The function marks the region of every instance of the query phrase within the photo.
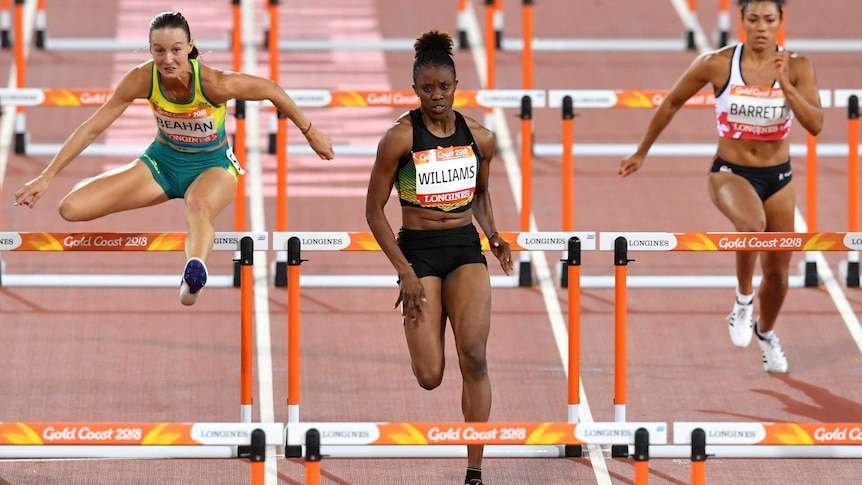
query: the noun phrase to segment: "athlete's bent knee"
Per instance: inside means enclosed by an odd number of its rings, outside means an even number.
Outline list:
[[[80,204],[76,203],[75,201],[65,197],[59,204],[58,209],[59,214],[64,220],[72,222],[78,222],[91,220],[93,218],[87,216]]]
[[[735,222],[736,231],[741,232],[764,232],[766,229],[766,223],[765,219],[761,218],[744,218]]]
[[[443,378],[443,369],[420,368],[414,365],[413,370],[414,374],[420,387],[426,390],[433,390],[441,385]]]

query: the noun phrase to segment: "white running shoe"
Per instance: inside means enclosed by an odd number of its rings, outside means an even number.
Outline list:
[[[788,365],[786,357],[780,344],[779,338],[775,334],[769,339],[762,339],[758,334],[758,340],[761,350],[764,369],[768,372],[773,373],[786,373],[788,369]]]
[[[729,331],[731,339],[734,345],[744,348],[748,346],[752,338],[753,328],[752,324],[753,310],[753,301],[746,304],[741,303],[736,299],[732,312],[726,318],[729,323]]]
[[[184,270],[183,278],[181,283],[180,294],[181,304],[189,306],[194,304],[201,290],[207,282],[207,270],[203,261],[199,258],[193,257],[188,260]]]

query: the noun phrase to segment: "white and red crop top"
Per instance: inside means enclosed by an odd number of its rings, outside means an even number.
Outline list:
[[[740,61],[744,44],[737,44],[732,55],[729,79],[716,98],[715,102],[718,136],[737,139],[771,141],[782,140],[788,137],[793,117],[792,110],[787,106],[784,94],[776,80],[771,87],[750,86],[746,84],[742,76]]]

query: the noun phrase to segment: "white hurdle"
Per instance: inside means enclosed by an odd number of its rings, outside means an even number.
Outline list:
[[[666,93],[662,91],[647,90],[597,89],[552,89],[547,92],[548,108],[563,108],[564,98],[570,98],[574,109],[579,110],[627,109],[655,109],[662,101]],[[708,143],[657,143],[650,151],[650,157],[700,157],[707,158],[715,155],[715,142]],[[575,142],[570,148],[575,156],[616,157],[621,158],[629,155],[636,150],[636,143],[605,143],[597,144]],[[849,89],[834,90],[823,89],[819,91],[822,108],[838,108],[845,107]],[[836,143],[830,144],[822,143],[817,145],[817,154],[826,157],[846,157],[849,151],[847,144]],[[558,143],[535,143],[533,152],[536,157],[558,157],[562,155],[565,147]],[[705,92],[693,98],[684,106],[688,108],[714,108],[714,95],[710,92]],[[808,150],[805,143],[793,143],[790,147],[790,156],[796,158],[804,158]]]
[[[290,231],[272,233],[272,250],[287,252],[289,240],[293,237],[299,238],[300,251],[381,251],[371,232],[315,232]],[[509,243],[512,251],[566,251],[569,238],[576,237],[581,241],[581,250],[591,251],[596,249],[596,232],[499,232],[500,236]],[[397,288],[397,279],[395,274],[389,275],[300,275],[300,286],[309,288]],[[520,274],[511,275],[490,275],[492,287],[512,288],[520,286]],[[489,245],[486,237],[481,235],[482,250],[489,251]],[[490,265],[494,257],[489,255],[488,259]]]
[[[186,232],[128,232],[77,232],[63,233],[19,232],[0,232],[0,256],[4,251],[59,252],[77,252],[126,251],[149,252],[183,251]],[[179,273],[167,275],[91,274],[5,274],[6,262],[0,258],[0,286],[19,287],[117,287],[130,288],[153,287],[179,287]],[[213,251],[239,251],[241,240],[246,237],[253,239],[253,251],[266,251],[269,247],[268,232],[216,232],[213,243]],[[238,287],[237,275],[221,275],[209,274],[207,287]]]
[[[265,446],[283,446],[284,423],[252,423],[216,422],[182,423],[133,423],[113,422],[109,423],[63,422],[0,422],[0,458],[224,458],[239,458],[237,447],[252,445],[252,435],[256,429],[265,432]]]
[[[322,456],[335,458],[466,458],[466,446],[472,444],[484,444],[486,458],[548,458],[565,457],[565,446],[582,445],[634,445],[636,430],[643,428],[649,432],[650,444],[667,444],[668,424],[659,422],[603,423],[537,423],[515,422],[481,423],[448,422],[409,423],[330,422],[299,422],[287,424],[285,431],[285,449],[307,446],[309,431],[319,433]]]
[[[673,422],[673,445],[649,445],[649,458],[691,459],[691,484],[700,485],[707,483],[706,464],[707,458],[745,459],[862,459],[862,423],[833,422],[809,423],[779,422]]]
[[[127,423],[43,422],[36,423],[14,422],[0,422],[0,459],[80,459],[87,458],[116,459],[206,459],[247,458],[251,462],[250,485],[265,485],[265,460],[275,461],[276,457],[276,447],[283,445],[284,424],[275,422],[259,423],[208,422],[196,423]]]
[[[599,236],[599,251],[614,251],[616,238],[625,238],[628,251],[649,252],[681,251],[694,252],[741,251],[847,251],[859,250],[862,245],[862,233],[841,232],[835,233],[818,232],[814,233],[781,233],[775,232],[753,233],[693,232],[681,233],[657,232],[601,232]],[[701,288],[734,287],[736,283],[736,277],[732,275],[651,275],[649,276],[627,276],[627,286],[631,288]],[[805,287],[804,261],[800,261],[801,274],[789,276],[789,285],[794,288]],[[762,276],[755,276],[754,281],[756,287],[762,280]]]
[[[806,423],[774,422],[770,423],[748,422],[674,422],[673,427],[673,446],[661,447],[650,452],[655,457],[690,457],[693,431],[700,429],[705,435],[707,456],[718,458],[857,458],[862,458],[862,423]]]

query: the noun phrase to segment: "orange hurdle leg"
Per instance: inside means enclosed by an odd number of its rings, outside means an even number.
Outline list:
[[[321,456],[320,451],[320,434],[318,430],[314,429],[310,429],[306,434],[306,453],[305,457],[306,481],[306,485],[320,485]]]
[[[252,432],[251,439],[251,452],[250,456],[251,464],[251,485],[264,485],[265,481],[265,452],[266,440],[264,431],[260,429],[256,429]]]
[[[705,468],[707,456],[706,453],[706,446],[705,433],[703,429],[697,428],[692,431],[691,446],[692,446],[691,465],[691,481],[692,485],[705,485],[706,481],[706,475]]]

